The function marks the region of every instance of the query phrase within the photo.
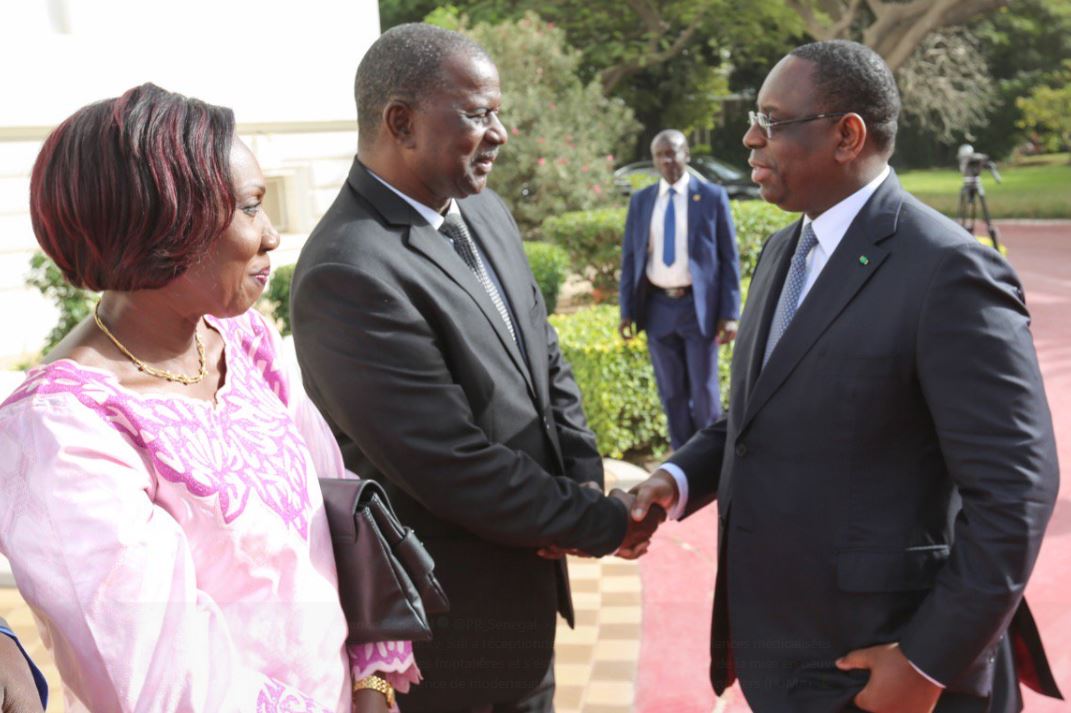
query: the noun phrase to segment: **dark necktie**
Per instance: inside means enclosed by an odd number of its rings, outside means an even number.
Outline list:
[[[810,222],[803,230],[790,264],[771,325],[763,361],[764,366],[769,359],[774,348],[783,335],[796,313],[806,276],[806,260],[809,253],[817,244],[817,239]]]
[[[663,263],[667,266],[671,266],[675,260],[676,215],[675,202],[674,198],[677,192],[671,186],[668,191],[668,199],[664,218],[663,241]]]
[[[483,287],[496,308],[515,342],[517,338],[508,310],[497,288],[491,280],[480,256],[476,249],[474,242],[461,215],[457,213],[447,213],[444,221],[439,231],[451,239],[455,251],[472,272]]]

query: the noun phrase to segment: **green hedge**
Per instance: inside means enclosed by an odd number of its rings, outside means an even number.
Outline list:
[[[616,294],[627,208],[612,208],[567,213],[549,218],[542,225],[543,234],[549,240],[566,249],[572,261],[572,269],[581,274],[593,274],[592,286],[603,295],[611,297]],[[764,241],[775,231],[790,224],[797,217],[763,201],[731,201],[730,206],[737,236],[742,276],[749,277],[753,270]]]
[[[565,315],[554,315],[549,319],[558,332],[563,354],[572,366],[580,390],[589,424],[595,433],[600,452],[609,457],[619,458],[628,453],[651,452],[657,455],[668,449],[668,427],[658,394],[644,333],[627,342],[618,336],[619,312],[616,306],[600,305]],[[729,374],[733,348],[731,344],[720,347],[719,356],[719,376],[723,408],[728,408]],[[745,278],[742,284],[742,298],[746,299],[750,278]]]
[[[523,245],[524,251],[536,281],[543,296],[548,314],[553,313],[556,308],[559,291],[566,277],[570,262],[568,253],[562,248],[550,243],[538,241],[525,241]]]
[[[619,312],[615,305],[603,305],[589,308],[567,315],[552,315],[549,320],[558,332],[562,353],[571,365],[582,394],[585,412],[590,426],[596,435],[599,450],[605,456],[619,458],[631,451],[663,452],[668,445],[666,420],[659,401],[643,333],[626,343],[618,334]]]
[[[541,226],[542,233],[546,239],[564,248],[571,258],[574,271],[591,278],[593,287],[603,296],[610,298],[616,294],[621,256],[621,244],[627,212],[627,208],[603,208],[594,210],[569,212],[547,218]]]

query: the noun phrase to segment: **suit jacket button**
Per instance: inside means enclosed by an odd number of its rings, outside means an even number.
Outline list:
[[[735,448],[735,455],[738,457],[744,457],[747,452],[747,446],[743,443],[738,443]]]

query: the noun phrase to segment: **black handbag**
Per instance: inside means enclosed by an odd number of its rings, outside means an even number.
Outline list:
[[[399,522],[381,485],[371,480],[320,478],[319,482],[323,496],[338,574],[339,594],[349,628],[347,643],[354,644],[400,640],[421,641],[433,638],[427,616],[449,611],[449,602],[434,573],[434,561],[411,529]]]

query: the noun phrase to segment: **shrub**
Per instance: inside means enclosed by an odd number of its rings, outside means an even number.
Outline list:
[[[787,213],[775,206],[760,200],[750,201],[731,201],[730,205],[738,243],[741,276],[750,279],[762,248],[767,238],[775,232],[787,226],[798,218],[797,214]]]
[[[604,208],[594,210],[570,212],[549,217],[543,222],[542,231],[545,237],[565,249],[572,260],[572,266],[575,271],[591,277],[592,285],[598,293],[596,301],[616,296],[621,256],[621,248],[627,208]]]
[[[35,252],[30,261],[30,271],[26,280],[26,284],[37,289],[56,306],[59,312],[59,320],[47,336],[42,352],[42,356],[47,355],[77,324],[90,315],[97,298],[95,293],[71,285],[54,262],[41,252]]]
[[[526,241],[523,244],[524,251],[536,281],[543,296],[548,314],[554,312],[556,308],[558,295],[567,273],[569,266],[569,257],[565,250],[558,246],[546,242]]]
[[[285,336],[291,334],[291,325],[289,305],[291,283],[295,266],[291,264],[278,267],[273,271],[267,288],[261,299],[260,309],[275,319],[282,335]]]
[[[562,353],[571,365],[583,398],[584,409],[590,426],[595,433],[599,450],[604,456],[620,458],[628,452],[643,451],[664,452],[668,445],[668,427],[658,396],[644,334],[626,342],[618,334],[619,315],[616,306],[604,305],[584,309],[570,315],[552,315],[550,321],[558,332]]]
[[[565,248],[570,255],[573,270],[579,273],[593,275],[592,284],[599,293],[595,297],[616,297],[627,207],[573,212],[547,218],[543,224],[542,230],[547,239]],[[742,277],[750,278],[764,242],[773,233],[791,223],[797,217],[763,201],[731,201],[730,206],[736,230]]]

